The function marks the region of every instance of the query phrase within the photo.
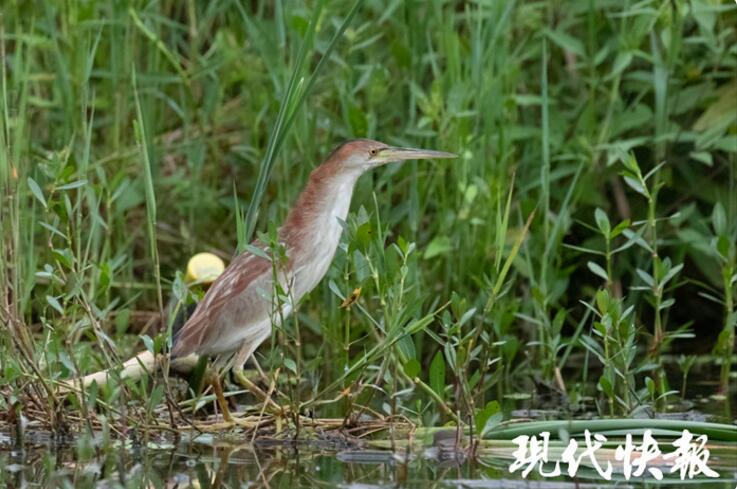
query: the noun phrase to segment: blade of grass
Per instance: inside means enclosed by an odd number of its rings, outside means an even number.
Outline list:
[[[314,83],[340,38],[356,13],[363,0],[357,0],[336,33],[331,40],[324,54],[303,89],[304,79],[302,75],[308,52],[314,43],[316,31],[325,2],[321,0],[317,4],[312,14],[308,28],[303,41],[286,91],[282,99],[274,128],[271,133],[265,156],[260,165],[255,189],[246,213],[245,226],[245,243],[249,242],[254,231],[259,208],[262,200],[266,185],[270,177],[276,157],[286,138],[297,112],[308,95]]]

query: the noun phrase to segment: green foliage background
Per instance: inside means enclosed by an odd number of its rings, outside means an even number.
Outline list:
[[[155,337],[152,349],[164,346],[155,318],[171,294],[183,296],[180,272],[191,254],[207,249],[228,259],[244,236],[243,217],[255,191],[264,190],[255,228],[264,232],[279,224],[315,166],[342,140],[359,137],[457,152],[459,160],[409,163],[380,169],[360,180],[341,249],[326,279],[301,306],[298,324],[287,324],[260,353],[266,366],[280,366],[306,381],[301,389],[283,387],[291,399],[333,398],[340,384],[354,386],[350,401],[432,422],[459,414],[485,421],[496,409],[486,401],[529,390],[533,381],[563,388],[573,402],[592,395],[601,413],[628,413],[642,404],[656,405],[681,385],[664,369],[676,354],[696,355],[706,375],[726,392],[734,337],[737,291],[737,5],[730,1],[361,1],[344,34],[329,44],[350,11],[350,2],[300,1],[6,1],[0,7],[1,66],[0,119],[1,246],[0,376],[18,397],[42,377],[48,382],[112,365],[147,346],[138,335]],[[110,387],[103,397],[144,405],[158,401],[129,385]],[[272,162],[265,157],[284,100],[293,125],[270,143],[279,151]],[[342,299],[360,286],[361,298],[351,309],[339,308]],[[257,187],[257,176],[272,163],[268,184]],[[352,410],[350,402],[324,408],[329,412]],[[329,47],[331,51],[315,77],[309,78]],[[679,361],[684,380],[693,358]]]

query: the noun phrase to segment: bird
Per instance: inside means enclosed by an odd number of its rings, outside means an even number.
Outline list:
[[[170,357],[172,363],[192,355],[225,358],[237,382],[263,398],[263,392],[244,375],[244,365],[264,341],[271,336],[272,327],[288,317],[302,298],[317,286],[328,270],[338,247],[357,181],[366,172],[387,164],[409,160],[457,158],[455,154],[441,151],[393,146],[370,139],[354,139],[342,143],[330,153],[326,160],[312,171],[305,187],[288,213],[285,222],[277,229],[277,240],[286,257],[285,263],[277,264],[273,258],[275,251],[256,239],[246,251],[235,257],[210,286],[194,312],[173,336]],[[288,300],[278,302],[274,294],[277,285],[287,293]]]
[[[215,280],[225,269],[225,265],[221,258],[208,252],[201,252],[194,255],[188,260],[184,278],[184,282],[190,290],[200,289],[206,291]],[[130,378],[135,379],[152,370],[161,359],[148,350],[137,354],[123,363],[119,373],[121,379]],[[175,334],[193,313],[196,307],[196,303],[184,303],[172,293],[166,308],[166,315],[170,320],[172,330]],[[110,376],[110,369],[99,371],[82,377],[60,382],[60,393],[64,394],[74,391],[79,391],[94,384],[101,386],[106,384]],[[180,374],[190,374],[198,364],[198,358],[194,356],[172,365],[173,369]]]

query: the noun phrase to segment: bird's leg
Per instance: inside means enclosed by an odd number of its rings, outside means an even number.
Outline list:
[[[267,402],[270,409],[281,410],[279,406],[260,388],[245,374],[244,365],[253,352],[253,344],[250,342],[245,342],[234,358],[233,363],[232,372],[235,379],[241,386],[248,390],[263,402]]]
[[[218,431],[222,429],[226,429],[234,425],[250,429],[254,428],[254,423],[232,416],[228,407],[228,403],[223,391],[218,369],[212,369],[208,368],[205,376],[207,383],[211,385],[215,394],[218,405],[222,413],[223,419],[223,423],[217,423],[198,427],[206,431]]]
[[[233,418],[231,417],[226,398],[225,398],[220,380],[220,377],[216,371],[214,372],[210,372],[209,378],[209,382],[212,386],[219,406],[223,416],[224,421],[228,423],[233,423]]]
[[[252,360],[260,377],[265,380],[267,377],[265,373],[260,366],[255,356],[254,357],[253,355]]]

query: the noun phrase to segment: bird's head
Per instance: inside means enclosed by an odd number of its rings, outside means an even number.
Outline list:
[[[451,153],[426,149],[410,148],[391,146],[381,142],[367,139],[356,139],[345,143],[336,149],[331,157],[336,159],[344,170],[351,170],[366,171],[372,168],[389,163],[409,160],[453,158],[458,156]]]

